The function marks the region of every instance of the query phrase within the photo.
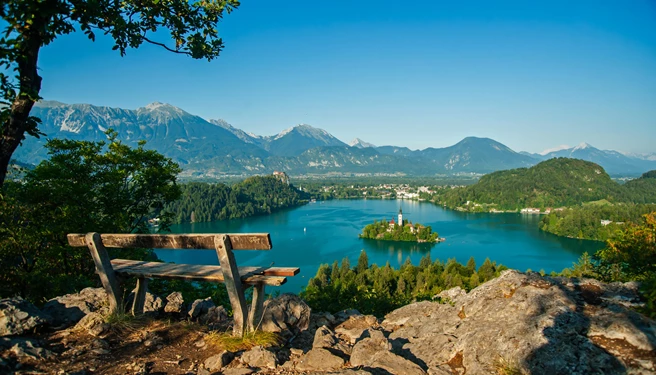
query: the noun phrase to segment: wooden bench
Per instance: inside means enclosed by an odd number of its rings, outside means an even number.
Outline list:
[[[265,285],[279,286],[286,282],[286,277],[298,274],[300,268],[286,267],[237,267],[232,250],[270,250],[272,246],[269,233],[241,234],[109,234],[88,233],[86,234],[68,234],[68,241],[71,247],[88,247],[92,256],[103,286],[108,293],[110,309],[113,313],[122,307],[120,287],[117,276],[137,277],[137,286],[132,308],[132,314],[142,314],[146,295],[148,278],[158,278],[225,283],[233,311],[234,324],[233,335],[241,335],[245,332],[255,330],[261,318],[264,299]],[[218,256],[220,266],[181,264],[140,261],[121,259],[110,259],[106,248],[198,249],[215,249]],[[250,311],[247,311],[244,292],[246,288],[253,286],[253,298]],[[245,330],[243,322],[248,322]]]

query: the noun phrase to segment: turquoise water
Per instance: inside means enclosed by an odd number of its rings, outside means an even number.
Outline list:
[[[320,264],[328,263],[348,257],[354,266],[362,249],[367,251],[370,263],[384,264],[389,261],[393,267],[399,267],[408,256],[417,265],[421,257],[430,252],[432,260],[454,258],[463,263],[473,256],[479,267],[488,256],[492,261],[523,271],[527,269],[551,271],[559,271],[575,262],[584,251],[592,253],[603,247],[603,243],[562,238],[539,231],[537,224],[540,219],[539,215],[505,214],[481,214],[463,213],[444,209],[431,203],[400,200],[334,200],[314,203],[268,215],[235,220],[176,225],[171,228],[172,233],[246,233],[269,232],[274,248],[269,251],[235,251],[237,262],[240,266],[291,266],[300,267],[300,274],[291,278],[279,289],[283,291],[298,292],[316,272]],[[359,239],[358,235],[364,226],[376,220],[395,218],[401,206],[405,219],[431,226],[442,237],[447,238],[445,242],[434,244],[423,244]],[[163,260],[169,262],[199,264],[218,264],[216,252],[208,250],[158,250],[157,254]]]

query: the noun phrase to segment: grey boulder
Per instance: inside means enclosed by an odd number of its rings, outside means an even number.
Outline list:
[[[75,324],[86,315],[92,312],[98,312],[102,314],[108,312],[108,299],[104,288],[86,288],[78,293],[73,294],[69,294],[51,299],[43,306],[43,311],[52,317],[52,325],[61,328],[66,328]]]
[[[43,313],[31,303],[19,297],[14,298],[0,299],[0,336],[19,335],[33,331],[49,323],[51,319],[48,315]]]
[[[259,329],[268,332],[280,333],[283,337],[287,336],[291,336],[305,330],[309,327],[311,311],[310,307],[298,296],[294,294],[283,294],[276,298],[265,301],[263,309],[263,314],[261,323],[255,322]]]

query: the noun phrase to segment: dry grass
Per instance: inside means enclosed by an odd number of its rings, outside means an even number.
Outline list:
[[[495,373],[498,375],[524,375],[524,372],[520,368],[516,362],[516,361],[511,360],[501,357],[500,356],[496,362],[495,360]]]
[[[214,346],[221,350],[233,351],[247,350],[257,346],[267,347],[276,345],[280,343],[280,337],[275,333],[260,331],[256,331],[248,333],[241,337],[235,337],[229,332],[221,332],[213,331],[205,336],[205,341],[209,344]]]
[[[109,314],[104,317],[105,322],[110,326],[110,330],[115,333],[122,335],[127,334],[131,334],[137,331],[149,322],[145,315],[140,315],[134,316],[130,313],[120,312],[115,312]]]

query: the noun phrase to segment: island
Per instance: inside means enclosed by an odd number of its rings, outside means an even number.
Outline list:
[[[432,243],[444,241],[444,239],[439,237],[437,232],[433,232],[431,227],[422,225],[418,223],[413,223],[408,220],[404,220],[402,211],[400,208],[397,222],[393,219],[389,222],[384,219],[380,221],[375,221],[365,227],[359,237],[363,238],[388,241],[400,241],[417,242],[421,243],[425,242]]]

